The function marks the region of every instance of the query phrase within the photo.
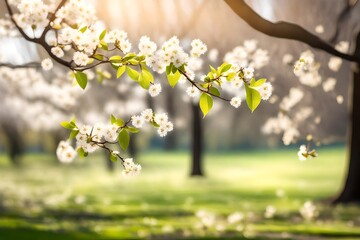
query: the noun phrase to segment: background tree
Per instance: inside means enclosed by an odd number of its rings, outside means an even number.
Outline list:
[[[360,32],[354,33],[357,37],[354,43],[355,47],[355,51],[351,54],[347,54],[340,52],[329,44],[297,25],[292,23],[282,22],[273,23],[264,19],[258,14],[243,0],[224,0],[233,10],[236,14],[256,30],[273,37],[280,38],[291,39],[305,43],[314,48],[322,50],[333,55],[357,63],[354,68],[352,90],[352,112],[351,123],[352,125],[349,137],[350,138],[349,153],[350,151],[348,173],[344,187],[341,193],[334,201],[334,203],[360,202],[360,186],[355,183],[360,181],[360,151],[358,147],[360,136],[360,130],[357,123],[360,121],[360,117],[358,113],[357,106],[359,99],[360,92],[358,84],[359,76],[360,53],[358,45],[360,41]],[[350,9],[356,10],[358,7],[357,1],[351,2],[345,5],[345,13],[341,13],[339,17],[337,32],[339,32],[339,28],[343,20],[342,14],[346,15],[350,13]]]

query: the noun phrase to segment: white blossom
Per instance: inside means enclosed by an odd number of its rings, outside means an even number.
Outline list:
[[[73,58],[75,64],[79,66],[86,66],[88,64],[89,60],[89,58],[87,54],[80,52],[75,52]]]
[[[230,102],[231,106],[236,107],[234,108],[239,108],[241,104],[241,102],[242,102],[240,97],[233,97]]]
[[[148,90],[151,97],[155,97],[159,95],[160,94],[162,90],[161,85],[160,83],[156,83],[158,84],[154,84],[149,87],[149,90]]]
[[[136,116],[132,116],[131,121],[132,119],[132,125],[137,128],[142,128],[144,123],[144,120],[142,116],[138,116],[134,115]]]
[[[151,109],[147,109],[143,111],[142,110],[141,117],[145,120],[143,121],[150,122],[152,120],[153,116],[153,110]]]
[[[64,51],[59,47],[55,47],[51,48],[51,51],[56,57],[61,58],[64,56]]]
[[[198,96],[200,93],[200,91],[194,86],[190,86],[192,87],[188,87],[186,91],[186,92],[189,96],[193,98]]]
[[[44,71],[48,71],[52,69],[53,67],[53,63],[51,59],[49,58],[44,59],[41,63],[42,68]]]

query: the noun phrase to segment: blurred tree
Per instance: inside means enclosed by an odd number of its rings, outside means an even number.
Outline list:
[[[351,55],[340,52],[327,43],[298,25],[286,22],[280,22],[274,23],[266,20],[258,14],[243,0],[224,0],[232,9],[236,14],[256,30],[273,37],[296,40],[305,43],[314,48],[316,48],[338,57],[351,61],[356,63],[353,69],[352,99],[351,130],[349,136],[350,146],[349,144],[350,151],[348,172],[345,184],[341,193],[333,202],[337,203],[360,202],[360,185],[358,184],[360,181],[360,148],[358,147],[360,144],[360,128],[358,123],[360,122],[360,113],[358,107],[360,103],[360,71],[360,32],[354,33],[357,37],[355,43],[355,51]],[[344,21],[355,7],[359,1],[355,0],[353,1],[345,1],[345,7],[337,19],[337,28],[335,34],[330,40],[331,42],[335,42],[338,37],[341,28]]]
[[[1,123],[1,128],[3,132],[7,139],[7,145],[9,158],[12,164],[16,166],[20,165],[21,159],[22,154],[23,156],[24,150],[24,144],[22,140],[22,135],[19,131],[18,127],[15,125],[6,121],[5,121]]]

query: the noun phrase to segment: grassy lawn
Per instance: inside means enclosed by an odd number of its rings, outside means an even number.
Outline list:
[[[211,153],[206,156],[206,178],[188,178],[189,156],[185,153],[171,153],[151,152],[142,154],[137,158],[143,166],[143,173],[136,178],[124,179],[120,174],[121,166],[113,173],[106,172],[104,160],[100,156],[78,161],[74,164],[65,166],[57,164],[52,156],[38,155],[27,155],[20,170],[9,165],[5,156],[0,156],[0,240],[97,239],[235,239],[243,238],[256,239],[360,239],[360,206],[341,206],[331,207],[323,202],[340,190],[345,169],[345,150],[341,148],[319,150],[320,157],[303,162],[297,161],[296,150],[280,151],[265,151],[238,153]],[[318,212],[318,216],[306,220],[299,212],[306,201],[312,201],[315,205],[314,213]],[[270,205],[277,210],[269,219],[264,217],[265,209]],[[236,212],[242,217],[231,223],[227,220],[228,216]]]

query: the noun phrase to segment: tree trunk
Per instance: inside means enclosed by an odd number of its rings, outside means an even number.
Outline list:
[[[350,126],[349,133],[349,147],[350,145],[349,154],[349,161],[347,178],[344,186],[342,190],[340,195],[332,202],[337,203],[341,203],[360,202],[360,63],[358,63],[354,71],[353,78],[352,95],[352,109]],[[359,56],[360,54],[360,32],[357,37],[355,54]]]
[[[136,134],[132,134],[130,140],[128,150],[129,154],[131,158],[136,158],[137,156],[137,150],[136,145],[137,147],[136,140],[137,136]]]
[[[203,153],[203,145],[202,147],[203,141],[202,122],[201,111],[198,105],[192,104],[193,123],[192,134],[192,161],[191,172],[191,176],[203,176],[203,168],[202,161],[203,161],[202,157]]]
[[[110,160],[110,155],[108,151],[104,151],[104,158],[106,166],[106,168],[109,172],[113,172],[115,169],[115,164],[114,162]]]
[[[175,103],[174,94],[172,91],[168,91],[168,92],[166,95],[166,106],[168,114],[172,117],[175,118]],[[176,139],[176,131],[171,132],[168,136],[166,136],[165,146],[165,150],[168,151],[172,151],[176,149],[176,144],[177,146]]]
[[[21,135],[16,127],[6,123],[4,124],[3,125],[3,130],[5,135],[6,135],[8,142],[8,152],[9,158],[12,164],[18,166],[20,163],[20,159],[24,152],[24,148],[22,140]]]

